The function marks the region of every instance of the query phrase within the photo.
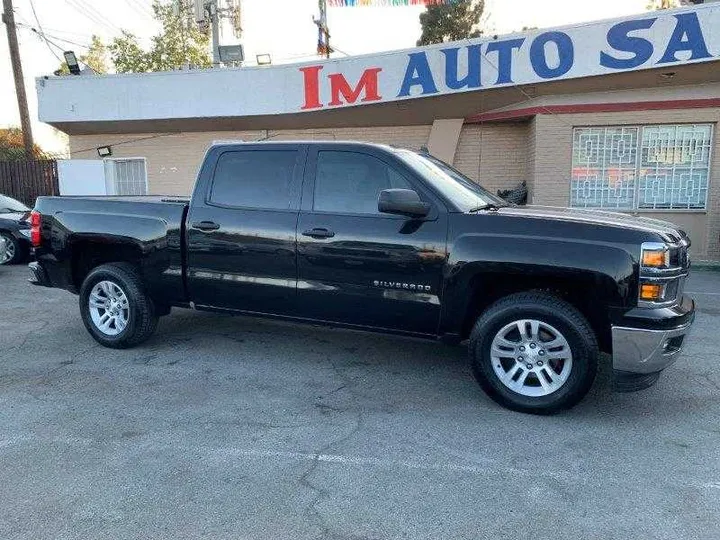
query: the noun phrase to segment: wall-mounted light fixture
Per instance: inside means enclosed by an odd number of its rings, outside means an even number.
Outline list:
[[[263,66],[264,65],[271,65],[272,63],[272,59],[270,54],[257,54],[256,57],[257,65]]]
[[[97,152],[99,156],[100,157],[104,158],[112,155],[112,150],[111,146],[102,146],[97,148]]]

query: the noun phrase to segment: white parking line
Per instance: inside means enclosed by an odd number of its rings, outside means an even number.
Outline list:
[[[703,295],[716,296],[720,296],[720,293],[710,293],[706,292],[690,291],[685,291],[686,294],[697,295]]]

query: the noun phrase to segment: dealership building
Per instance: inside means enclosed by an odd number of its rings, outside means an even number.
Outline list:
[[[665,219],[676,223],[690,234],[695,259],[720,260],[720,144],[716,129],[720,119],[720,2],[675,10],[650,12],[627,18],[404,50],[301,64],[135,74],[46,77],[37,80],[40,119],[69,134],[72,159],[61,165],[61,188],[65,193],[154,194],[189,195],[200,163],[209,144],[219,140],[362,140],[419,149],[424,147],[492,191],[512,188],[525,181],[531,204],[603,209]]]

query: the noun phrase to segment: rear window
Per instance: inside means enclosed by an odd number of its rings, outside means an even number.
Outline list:
[[[292,203],[292,186],[297,158],[297,151],[287,150],[225,152],[220,156],[215,170],[209,202],[225,206],[270,209],[289,209]]]

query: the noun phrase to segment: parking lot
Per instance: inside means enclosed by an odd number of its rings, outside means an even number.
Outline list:
[[[634,394],[613,394],[606,369],[588,398],[574,410],[554,417],[535,417],[503,410],[485,397],[470,375],[464,348],[393,337],[178,310],[161,320],[157,334],[137,350],[117,351],[99,347],[86,332],[78,315],[77,298],[64,291],[30,287],[24,266],[0,268],[0,538],[348,538],[653,538],[682,539],[717,538],[720,534],[720,273],[696,272],[687,286],[699,304],[698,318],[685,355],[667,371],[655,388]]]

